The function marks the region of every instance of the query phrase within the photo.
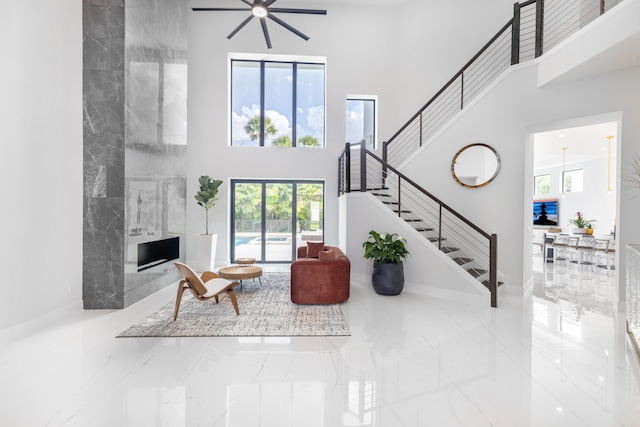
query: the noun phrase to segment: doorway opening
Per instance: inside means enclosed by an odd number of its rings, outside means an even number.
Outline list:
[[[230,257],[232,262],[239,258],[255,258],[258,263],[281,263],[295,260],[297,247],[308,241],[324,241],[324,182],[308,180],[247,180],[237,179],[231,181],[231,238]]]
[[[615,265],[618,180],[619,122],[613,120],[591,120],[590,124],[579,125],[533,134],[533,176],[529,177],[532,184],[532,221],[527,225],[533,229],[531,267],[534,279],[534,295],[545,298],[572,300],[579,297],[582,303],[587,304],[589,300],[593,305],[615,303],[618,296],[618,282]],[[588,244],[600,240],[608,249],[606,262],[594,258],[600,252],[588,249]],[[552,244],[559,237],[570,241],[569,248]],[[578,216],[592,227],[577,227]],[[554,255],[566,253],[559,260]]]

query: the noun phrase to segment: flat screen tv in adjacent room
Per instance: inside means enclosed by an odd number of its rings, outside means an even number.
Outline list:
[[[558,219],[558,199],[546,199],[542,200],[533,200],[533,224],[543,226],[556,226],[559,224]]]

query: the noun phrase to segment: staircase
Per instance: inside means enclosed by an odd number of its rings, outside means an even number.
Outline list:
[[[387,141],[383,142],[382,158],[367,150],[364,143],[347,144],[339,159],[339,194],[355,191],[369,192],[403,221],[410,225],[427,240],[453,261],[457,267],[463,269],[491,292],[491,307],[497,307],[497,289],[500,284],[497,280],[497,236],[484,231],[404,175],[397,169],[409,162],[416,153],[436,138],[440,130],[456,119],[457,114],[479,95],[502,73],[512,65],[541,56],[545,50],[557,44],[624,0],[530,0],[514,4],[514,15],[497,34],[416,113]],[[357,145],[360,151],[351,149]]]
[[[497,307],[497,288],[501,283],[497,283],[497,236],[485,232],[477,226],[368,150],[363,142],[358,144],[347,144],[345,150],[340,158],[340,179],[341,193],[356,191],[368,192],[380,201],[381,205],[391,210],[398,219],[408,224],[430,244],[435,245],[442,253],[453,261],[453,265],[463,269],[487,289],[490,293],[492,306]],[[354,166],[359,173],[354,175],[350,170]],[[352,152],[358,153],[357,159],[351,159]],[[359,146],[359,150],[351,150],[354,145]]]

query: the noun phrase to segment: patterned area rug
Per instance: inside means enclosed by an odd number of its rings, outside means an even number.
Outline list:
[[[295,305],[290,300],[290,284],[289,273],[266,273],[262,278],[262,287],[258,280],[245,280],[241,292],[239,286],[235,288],[240,312],[239,317],[235,313],[231,303],[225,294],[217,305],[213,299],[204,302],[194,299],[190,291],[184,294],[177,320],[173,321],[175,300],[167,304],[151,315],[122,332],[118,337],[183,337],[246,336],[350,336],[350,331],[339,305]]]

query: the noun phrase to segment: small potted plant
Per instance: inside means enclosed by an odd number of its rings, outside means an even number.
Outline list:
[[[388,233],[383,236],[372,229],[369,233],[369,239],[362,244],[365,249],[364,259],[373,259],[372,283],[375,292],[381,295],[396,295],[400,294],[404,286],[403,260],[410,254],[405,245],[406,240],[395,233],[391,234]]]
[[[205,208],[205,234],[196,235],[197,256],[196,269],[199,271],[210,271],[214,269],[217,240],[217,234],[209,234],[209,210],[214,206],[217,201],[217,194],[222,181],[220,180],[215,180],[205,174],[199,178],[199,183],[200,187],[195,196],[198,205]]]
[[[572,231],[575,233],[582,233],[582,234],[586,233],[587,225],[587,224],[591,224],[597,220],[586,220],[583,215],[582,212],[578,211],[577,213],[576,211],[576,218],[572,219],[569,220],[569,224],[573,224],[576,228]]]
[[[593,235],[593,229],[597,227],[591,223],[587,223],[586,226],[586,234],[589,235]]]

